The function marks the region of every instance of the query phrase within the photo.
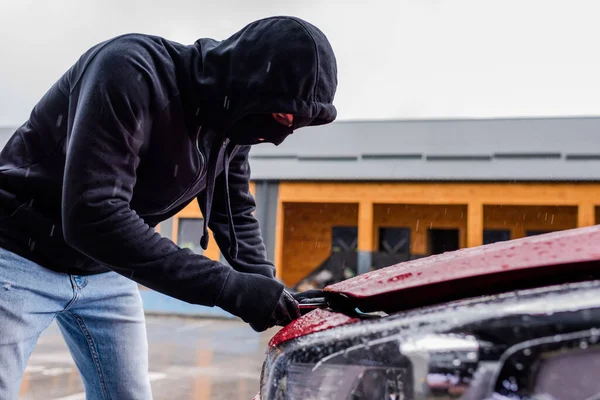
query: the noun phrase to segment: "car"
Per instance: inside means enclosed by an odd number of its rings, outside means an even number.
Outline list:
[[[463,249],[399,264],[354,277],[327,287],[325,305],[309,312],[277,332],[270,341],[262,370],[257,400],[334,399],[418,400],[458,398],[468,400],[495,399],[600,400],[600,255],[600,226],[592,226]]]

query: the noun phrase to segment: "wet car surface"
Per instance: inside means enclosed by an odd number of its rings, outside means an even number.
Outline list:
[[[243,322],[220,319],[204,319],[149,316],[146,320],[149,344],[150,376],[154,399],[184,400],[233,399],[251,399],[258,390],[261,366],[269,338],[278,330],[276,328],[258,335]],[[19,399],[26,400],[85,400],[82,381],[57,326],[53,323],[42,335],[30,359],[24,376]]]
[[[583,400],[600,399],[600,349],[600,241],[600,226],[568,231],[464,250],[402,264],[354,278],[327,288],[334,296],[344,295],[341,308],[332,301],[330,309],[315,310],[277,333],[270,342],[270,352],[265,362],[261,386],[261,399],[450,399],[530,399]],[[378,316],[362,317],[352,309],[384,311]]]

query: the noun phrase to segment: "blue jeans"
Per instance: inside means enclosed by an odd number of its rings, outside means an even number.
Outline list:
[[[0,248],[0,399],[5,400],[17,399],[23,374],[30,355],[40,335],[55,318],[83,379],[87,400],[105,399],[152,399],[148,373],[148,353],[144,314],[138,287],[135,282],[113,272],[87,276],[75,276],[52,271],[4,249]]]

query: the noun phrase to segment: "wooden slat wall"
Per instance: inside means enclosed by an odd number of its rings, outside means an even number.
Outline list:
[[[331,227],[336,226],[358,226],[358,204],[284,203],[283,208],[284,222],[283,231],[283,240],[285,244],[282,249],[283,253],[282,258],[281,279],[288,285],[295,284],[311,270],[323,262],[331,252]]]

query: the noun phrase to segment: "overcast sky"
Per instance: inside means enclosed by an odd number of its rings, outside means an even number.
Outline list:
[[[598,50],[600,2],[571,0],[388,0],[210,0],[172,0],[159,2],[154,6],[147,0],[0,0],[0,126],[16,126],[28,117],[31,108],[57,78],[90,46],[115,35],[128,32],[150,33],[188,44],[200,37],[226,38],[252,20],[271,15],[294,15],[304,18],[320,27],[330,39],[338,58],[339,86],[336,102],[340,119],[370,119],[600,115],[600,54]]]

